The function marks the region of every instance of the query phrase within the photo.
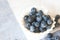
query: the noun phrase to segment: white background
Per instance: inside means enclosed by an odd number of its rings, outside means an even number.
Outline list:
[[[36,7],[38,9],[42,9],[46,15],[47,13],[53,17],[57,14],[60,14],[60,0],[8,0],[8,1],[13,12],[17,19],[17,20],[21,25],[21,27],[24,33],[28,40],[39,40],[40,38],[45,36],[45,34],[49,33],[47,32],[44,34],[38,34],[30,33],[29,31],[25,30],[25,29],[22,24],[24,22],[21,21],[23,17],[26,13],[27,12],[29,12],[32,7]]]

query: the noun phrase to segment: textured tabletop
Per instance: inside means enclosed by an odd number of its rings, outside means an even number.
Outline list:
[[[15,17],[13,14],[13,12],[12,12],[10,7],[9,6],[8,2],[5,0],[0,0],[0,40],[26,40],[26,39],[20,27],[20,26]]]

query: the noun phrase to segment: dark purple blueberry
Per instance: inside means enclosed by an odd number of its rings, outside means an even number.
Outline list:
[[[43,28],[47,27],[47,25],[45,21],[42,21],[40,26]]]
[[[35,22],[35,27],[39,27],[40,23],[39,25],[39,22]]]
[[[41,22],[42,18],[43,17],[39,16],[35,18],[37,19],[36,20],[37,22]]]
[[[48,25],[50,25],[54,22],[50,19],[48,19],[47,22]]]
[[[33,32],[35,31],[35,27],[34,26],[30,26],[30,31]]]
[[[47,37],[50,38],[54,37],[53,36],[53,34],[52,33],[48,33]]]

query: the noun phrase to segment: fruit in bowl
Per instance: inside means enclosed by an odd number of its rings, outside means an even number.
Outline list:
[[[51,28],[51,27],[53,23],[53,21],[49,15],[45,15],[43,11],[42,10],[38,10],[37,12],[37,10],[34,6],[29,13],[29,14],[24,16],[24,20],[25,28],[28,28],[26,29],[30,30],[30,32],[38,33],[43,32]]]

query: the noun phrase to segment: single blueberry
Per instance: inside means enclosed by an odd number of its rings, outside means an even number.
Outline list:
[[[56,24],[55,22],[55,27],[59,27],[60,25],[60,15],[56,15],[55,20]]]
[[[48,25],[50,25],[54,22],[50,19],[48,19],[47,22]]]
[[[46,15],[48,19],[51,19],[50,15]]]
[[[35,22],[35,27],[39,27],[40,23],[39,25],[39,22]]]
[[[30,15],[32,16],[29,16],[35,20],[36,19],[36,15]]]
[[[52,38],[53,34],[52,33],[48,33],[47,37],[50,38]]]
[[[29,16],[27,15],[24,16],[24,21],[27,22]]]
[[[30,31],[33,32],[35,31],[35,27],[31,25],[30,27]]]
[[[37,13],[37,10],[34,6],[31,10],[30,14],[28,15],[33,15]]]
[[[36,13],[37,10],[34,6],[31,10],[31,11],[35,11]]]
[[[43,11],[41,10],[39,10],[37,14],[36,12],[36,16],[42,16],[43,15]]]
[[[47,27],[47,25],[45,21],[42,21],[41,24],[42,29],[43,28]]]
[[[44,32],[43,28],[39,27],[40,32]]]
[[[55,18],[56,23],[60,17],[60,15],[56,15]]]
[[[42,17],[44,21],[47,21],[48,18],[47,15],[43,15]]]
[[[55,25],[54,30],[57,26],[58,28],[60,25],[59,23],[55,23]]]
[[[60,37],[59,36],[55,36],[54,39],[56,40],[60,40]]]
[[[38,13],[42,16],[43,15],[43,11],[41,10],[39,10]]]
[[[34,20],[32,17],[28,17],[28,22],[32,23]]]
[[[27,15],[25,15],[24,18],[24,20],[27,20],[29,16]]]
[[[39,22],[41,22],[42,18],[41,16],[37,17],[36,16],[36,21]]]
[[[37,33],[39,33],[40,32],[39,27],[36,27],[34,32]]]
[[[33,27],[35,24],[35,22],[32,22]]]

